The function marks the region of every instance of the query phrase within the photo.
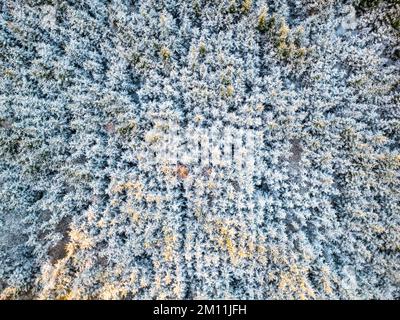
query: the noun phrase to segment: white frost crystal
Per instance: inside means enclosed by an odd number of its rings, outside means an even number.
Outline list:
[[[344,30],[354,30],[357,26],[356,15],[356,11],[354,7],[352,6],[348,6],[348,14],[344,17],[342,22],[341,25]]]

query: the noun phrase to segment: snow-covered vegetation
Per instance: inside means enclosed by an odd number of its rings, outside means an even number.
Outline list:
[[[258,0],[0,0],[0,297],[4,299],[223,299],[395,299],[400,297],[400,89],[400,2],[396,0]],[[174,161],[162,155],[178,155]]]

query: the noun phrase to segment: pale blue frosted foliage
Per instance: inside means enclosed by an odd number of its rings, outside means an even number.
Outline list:
[[[22,298],[69,299],[183,299],[206,298],[268,299],[395,299],[400,297],[399,145],[400,135],[399,82],[399,1],[379,1],[367,8],[364,1],[306,0],[253,1],[249,0],[156,0],[114,1],[0,0],[0,297],[5,299]],[[170,145],[170,152],[188,143],[188,134],[200,141],[203,130],[231,139],[233,145],[243,143],[237,132],[255,132],[256,142],[234,150],[237,159],[251,149],[255,168],[231,166],[229,161],[206,164],[186,159],[155,161],[167,136],[178,131],[178,143]],[[220,147],[225,141],[213,140]]]

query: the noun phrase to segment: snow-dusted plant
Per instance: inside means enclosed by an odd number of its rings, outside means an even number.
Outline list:
[[[40,298],[49,299],[191,299],[200,298],[273,299],[395,299],[399,297],[400,212],[399,183],[400,156],[399,71],[399,1],[329,0],[217,0],[63,1],[55,0],[0,1],[0,297],[6,299]]]

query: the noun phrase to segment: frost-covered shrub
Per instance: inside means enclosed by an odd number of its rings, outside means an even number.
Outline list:
[[[238,0],[48,1],[0,1],[0,298],[86,299],[165,299],[169,298],[308,299],[398,298],[400,278],[398,259],[400,247],[399,195],[400,141],[398,34],[392,23],[379,23],[396,13],[397,3],[380,1],[367,10],[360,1],[294,1]],[[211,152],[199,161],[198,145]],[[218,162],[213,158],[219,151],[226,157]],[[167,151],[178,159],[161,156]],[[172,132],[175,140],[165,146]],[[246,140],[251,131],[255,141]]]

